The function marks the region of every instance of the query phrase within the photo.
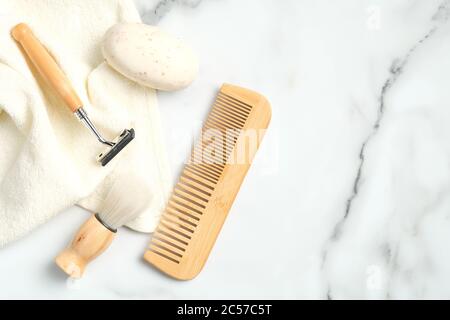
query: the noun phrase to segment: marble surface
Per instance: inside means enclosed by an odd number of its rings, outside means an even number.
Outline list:
[[[135,0],[146,24],[155,24],[183,38],[193,46],[200,56],[201,65],[198,79],[185,91],[158,94],[173,171],[179,172],[191,142],[192,133],[198,130],[221,83],[228,82],[251,88],[265,94],[272,104],[273,116],[271,127],[203,272],[194,281],[180,282],[168,278],[151,268],[141,257],[150,237],[123,229],[109,251],[92,265],[82,281],[67,280],[52,263],[53,257],[88,214],[77,208],[69,209],[25,238],[0,251],[0,298],[234,298],[387,299],[450,298],[450,85],[450,1],[438,0],[271,0],[171,1]]]

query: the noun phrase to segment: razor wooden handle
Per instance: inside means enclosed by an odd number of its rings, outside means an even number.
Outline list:
[[[72,86],[69,80],[53,58],[45,48],[34,35],[29,26],[24,23],[20,23],[13,28],[11,33],[15,40],[20,43],[29,58],[39,73],[58,94],[73,113],[83,106],[82,103]]]
[[[76,278],[80,278],[83,274],[87,264],[107,249],[115,236],[115,233],[103,226],[93,214],[80,228],[73,239],[69,247],[62,251],[55,260],[57,265],[66,273],[70,276]]]

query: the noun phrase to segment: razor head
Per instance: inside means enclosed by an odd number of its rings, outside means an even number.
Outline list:
[[[120,151],[134,139],[135,135],[135,131],[132,127],[131,129],[125,129],[114,141],[114,145],[111,149],[103,151],[102,153],[98,155],[97,160],[102,166],[106,166]]]

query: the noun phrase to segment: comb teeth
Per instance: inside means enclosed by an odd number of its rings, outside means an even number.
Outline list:
[[[149,250],[169,261],[177,264],[181,261],[189,243],[195,233],[216,185],[220,179],[226,163],[236,143],[240,130],[242,130],[253,107],[220,92],[210,113],[202,129],[202,136],[211,130],[219,134],[223,137],[228,134],[226,141],[220,140],[208,144],[204,141],[198,142],[192,152],[190,163],[186,165],[172,194],[165,211],[162,215],[158,226],[151,241]],[[215,157],[205,154],[204,150],[207,146],[222,149],[222,153],[220,158]],[[208,163],[198,163],[200,159]]]
[[[243,128],[252,110],[251,106],[220,92],[208,117],[202,129],[202,136],[209,131],[220,132],[221,136],[227,138],[208,144],[204,141],[200,141],[193,150],[190,161],[185,167],[177,184],[174,189],[165,211],[151,241],[149,250],[174,263],[179,263],[201,220],[202,216],[216,185],[219,181],[226,163],[236,143],[240,132]],[[207,146],[222,149],[221,158],[212,157],[204,152]],[[201,164],[198,159],[203,160]]]
[[[252,109],[251,106],[228,95],[222,92],[219,92],[213,107],[202,129],[203,137],[211,137],[217,139],[212,142],[205,139],[193,149],[190,161],[195,163],[199,161],[204,164],[196,167],[189,167],[190,171],[194,172],[207,181],[213,183],[217,182],[230,155],[236,143],[238,137],[241,131],[244,127]],[[221,150],[221,154],[214,156],[204,151],[207,146],[215,150]]]
[[[266,128],[270,120],[270,107],[266,99],[258,94],[245,89],[229,85],[224,85],[218,94],[211,110],[202,128],[201,139],[195,144],[188,162],[185,166],[173,191],[151,240],[145,259],[161,270],[178,279],[190,279],[199,273],[206,260],[251,162],[235,165],[233,161],[239,148],[241,133],[248,129],[257,130]],[[250,154],[249,160],[254,156]]]

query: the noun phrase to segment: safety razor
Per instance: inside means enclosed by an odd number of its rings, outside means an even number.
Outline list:
[[[12,36],[22,47],[24,51],[38,72],[44,79],[56,92],[59,96],[74,114],[94,135],[100,143],[107,148],[97,156],[97,160],[103,167],[107,164],[127,145],[135,138],[135,132],[133,128],[123,130],[121,134],[112,141],[104,138],[97,129],[90,119],[83,107],[83,103],[76,93],[67,77],[50,54],[35,36],[29,27],[25,23],[21,23],[12,28]]]

